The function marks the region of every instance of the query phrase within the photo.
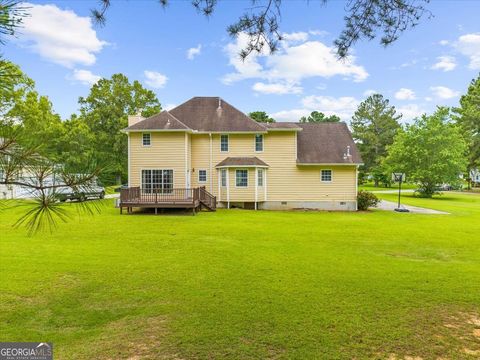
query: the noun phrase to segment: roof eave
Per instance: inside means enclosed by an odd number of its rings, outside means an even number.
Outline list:
[[[126,133],[135,132],[133,133],[142,132],[186,132],[190,133],[194,132],[190,129],[124,129],[120,131],[124,133]]]
[[[356,166],[365,165],[362,163],[335,163],[331,162],[315,163],[301,162],[297,160],[297,165],[306,166],[349,166]]]
[[[214,167],[218,169],[223,168],[269,168],[269,166],[267,165],[255,165],[249,164],[251,165],[218,165]]]

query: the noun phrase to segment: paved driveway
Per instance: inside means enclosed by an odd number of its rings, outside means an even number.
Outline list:
[[[437,210],[419,207],[407,205],[401,205],[402,208],[404,208],[408,209],[411,213],[428,214],[441,214],[446,215],[450,213],[446,212],[440,211]],[[381,200],[377,207],[377,208],[381,210],[392,211],[397,207],[397,203],[389,201],[383,200]]]

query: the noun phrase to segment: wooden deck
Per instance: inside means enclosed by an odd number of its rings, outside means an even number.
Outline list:
[[[193,214],[203,208],[212,211],[216,211],[216,197],[210,194],[204,187],[194,188],[153,189],[145,191],[138,187],[129,187],[131,188],[121,189],[120,196],[120,213],[123,213],[123,209],[126,208],[128,213],[132,213],[133,208],[154,208],[157,215],[158,209],[176,208],[191,209]]]

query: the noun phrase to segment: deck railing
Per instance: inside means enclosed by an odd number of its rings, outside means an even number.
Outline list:
[[[199,200],[199,188],[162,188],[145,190],[138,187],[130,187],[132,188],[121,189],[120,198],[120,202],[126,204],[130,203],[141,204],[181,203],[193,203]]]

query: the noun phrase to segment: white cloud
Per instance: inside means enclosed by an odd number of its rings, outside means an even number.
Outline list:
[[[199,56],[201,52],[202,46],[200,43],[197,47],[193,47],[187,50],[187,57],[189,60],[193,60],[198,54]]]
[[[371,89],[368,89],[363,92],[363,96],[368,97],[374,94],[379,93],[375,90]]]
[[[450,42],[447,40],[443,40],[439,41],[439,44],[443,46],[445,46],[449,44]]]
[[[406,88],[401,88],[394,95],[396,99],[401,100],[410,100],[415,99],[415,93],[413,90]]]
[[[329,34],[329,32],[328,31],[320,30],[310,30],[309,33],[310,35],[317,36],[325,36]]]
[[[263,79],[272,82],[282,81],[298,85],[303,79],[314,77],[328,78],[339,75],[357,82],[365,80],[368,76],[367,71],[361,66],[356,64],[356,58],[351,56],[341,61],[337,59],[335,50],[319,41],[306,41],[296,45],[291,45],[288,41],[283,42],[277,53],[266,57],[267,53],[258,54],[252,53],[243,62],[238,53],[248,44],[248,35],[240,34],[236,42],[227,44],[225,51],[229,58],[229,64],[235,68],[235,72],[227,74],[221,80],[227,84],[246,79]]]
[[[416,104],[407,104],[397,108],[397,112],[402,114],[403,115],[402,119],[407,122],[419,117],[423,114],[427,112],[426,111]]]
[[[436,70],[441,70],[445,72],[450,71],[452,71],[457,66],[455,57],[451,56],[439,56],[436,63],[432,65],[431,69]]]
[[[302,98],[302,103],[304,107],[312,111],[314,110],[322,112],[328,116],[333,115],[337,115],[343,120],[349,120],[353,114],[356,110],[360,101],[353,97],[341,97],[337,98],[330,96],[315,96],[313,95]]]
[[[70,78],[71,78],[71,80],[77,81],[85,85],[91,86],[101,79],[101,77],[92,73],[91,71],[87,70],[82,70],[74,69],[72,74]]]
[[[268,83],[256,82],[252,87],[253,90],[260,93],[269,94],[297,94],[302,92],[302,88],[291,83]]]
[[[285,41],[298,42],[303,42],[307,40],[309,36],[309,34],[305,32],[294,32],[292,33],[286,33],[282,34],[282,36]]]
[[[476,70],[480,69],[480,33],[470,33],[472,34],[467,34],[460,36],[458,40],[455,45],[455,46],[459,52],[466,56],[470,58],[469,68]]]
[[[92,23],[90,17],[82,17],[70,10],[63,10],[56,6],[51,4],[43,5],[24,3],[23,4],[28,10],[29,16],[23,17],[23,25],[19,34],[19,41],[24,42],[28,48],[37,53],[44,58],[55,63],[71,68],[77,64],[86,65],[91,65],[95,63],[96,59],[96,53],[100,52],[107,43],[98,39],[96,32],[92,27]]]
[[[145,83],[149,86],[153,88],[163,88],[165,85],[168,79],[168,77],[158,72],[154,71],[145,70],[144,73],[145,79],[146,77]]]
[[[271,114],[271,117],[278,121],[283,121],[298,122],[302,116],[308,116],[311,112],[311,110],[305,109],[293,109],[291,110],[284,110]]]
[[[434,95],[438,98],[443,99],[450,99],[459,96],[459,92],[444,86],[432,86],[434,87],[430,87],[430,89]]]
[[[344,121],[349,121],[351,117],[357,108],[360,101],[353,97],[341,97],[337,98],[329,96],[313,96],[306,96],[301,100],[302,108],[298,108],[289,110],[284,110],[271,114],[272,117],[279,121],[298,121],[303,116],[308,116],[313,111],[318,111],[322,112],[328,116],[333,115],[337,115]]]

